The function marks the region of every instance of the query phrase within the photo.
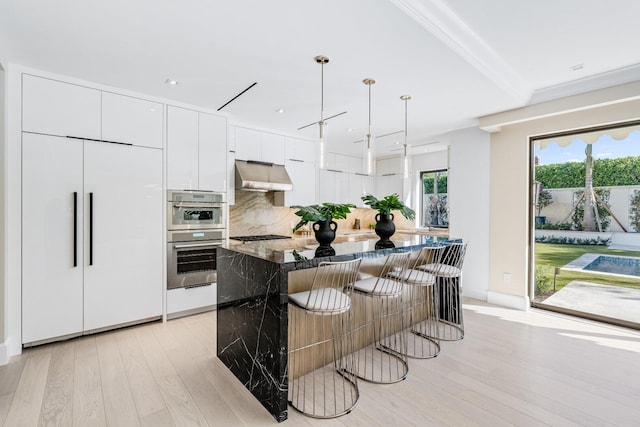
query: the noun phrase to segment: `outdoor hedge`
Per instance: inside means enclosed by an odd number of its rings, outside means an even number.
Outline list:
[[[593,187],[599,187],[633,185],[640,185],[640,156],[636,157],[628,157],[613,159],[597,159],[594,162],[593,177]],[[585,166],[584,162],[570,162],[566,163],[545,165],[538,165],[535,170],[536,180],[542,183],[543,187],[547,189],[554,188],[569,188],[584,187],[585,183]]]

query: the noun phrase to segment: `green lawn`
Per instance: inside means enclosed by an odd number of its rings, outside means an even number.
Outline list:
[[[553,268],[557,267],[561,267],[586,253],[601,253],[611,255],[631,256],[640,257],[640,251],[632,251],[609,249],[605,246],[589,245],[570,245],[543,243],[535,243],[535,266],[546,266],[545,270],[551,275],[551,284],[553,279]],[[640,278],[624,278],[615,276],[562,270],[556,279],[556,290],[558,290],[571,281],[576,280],[640,289]]]

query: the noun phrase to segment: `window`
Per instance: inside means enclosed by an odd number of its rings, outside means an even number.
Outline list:
[[[427,171],[421,172],[422,190],[422,203],[421,222],[423,227],[449,227],[447,188],[447,179],[448,173],[446,169],[441,170]]]

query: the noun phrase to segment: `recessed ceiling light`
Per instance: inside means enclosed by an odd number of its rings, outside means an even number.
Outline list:
[[[275,110],[275,112],[281,114],[285,113],[285,110],[280,108],[280,109]]]
[[[584,63],[580,63],[582,64],[577,64],[570,66],[570,69],[573,71],[578,71],[584,68]]]
[[[354,130],[352,128],[348,128],[344,131],[348,132],[352,132]]]
[[[167,78],[165,82],[166,84],[175,86],[176,84],[177,86],[178,82],[172,79],[168,78]]]

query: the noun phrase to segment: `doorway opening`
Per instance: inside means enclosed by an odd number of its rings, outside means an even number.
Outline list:
[[[640,121],[531,138],[531,262],[532,268],[530,294],[532,306],[640,329]]]

